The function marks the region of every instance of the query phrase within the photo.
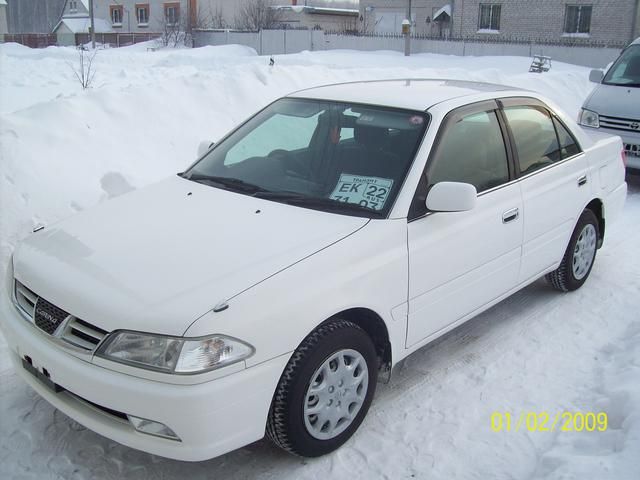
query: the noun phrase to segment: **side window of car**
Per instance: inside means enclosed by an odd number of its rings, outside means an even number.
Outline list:
[[[527,174],[552,164],[562,159],[555,127],[549,114],[544,109],[532,106],[505,107],[504,111],[512,133],[516,146],[521,174]]]
[[[553,120],[558,136],[562,159],[564,159],[580,153],[580,149],[575,139],[568,131],[563,124],[554,117]]]
[[[468,115],[447,126],[428,171],[428,181],[430,186],[443,181],[452,181],[473,184],[479,192],[501,185],[509,180],[508,164],[505,144],[495,111],[489,111]]]

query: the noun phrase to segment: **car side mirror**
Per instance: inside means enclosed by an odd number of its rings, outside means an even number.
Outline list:
[[[426,206],[430,211],[441,212],[458,212],[469,211],[475,208],[477,197],[477,190],[473,185],[465,183],[455,182],[439,182],[432,187],[429,192],[426,199]]]
[[[598,69],[594,69],[590,71],[589,80],[594,83],[601,83],[604,77],[604,73],[602,70]]]
[[[215,144],[216,143],[209,140],[203,140],[205,141],[201,141],[199,145],[197,150],[197,154],[198,158],[199,158],[206,154]]]

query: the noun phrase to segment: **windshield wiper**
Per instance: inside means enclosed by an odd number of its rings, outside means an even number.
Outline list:
[[[235,178],[210,175],[194,173],[184,176],[186,179],[201,183],[210,184],[216,186],[220,186],[231,190],[249,193],[264,192],[268,192],[263,187]]]
[[[640,87],[640,83],[635,82],[629,83],[608,82],[607,82],[603,82],[603,84],[613,86],[627,87],[631,87],[635,88]]]
[[[360,215],[369,216],[374,216],[380,218],[385,216],[380,212],[357,204],[344,202],[339,201],[324,197],[311,197],[295,192],[271,191],[260,191],[253,194],[254,197],[266,199],[303,207],[314,208],[331,211],[355,213]]]

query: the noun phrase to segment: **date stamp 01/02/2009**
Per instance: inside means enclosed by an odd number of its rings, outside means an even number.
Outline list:
[[[580,432],[584,431],[591,432],[596,431],[603,432],[607,430],[608,424],[608,417],[606,412],[559,412],[552,414],[544,412],[521,412],[518,416],[508,412],[493,412],[491,416],[491,430],[494,432],[518,432],[522,430],[532,432],[553,432],[557,431],[566,432]]]

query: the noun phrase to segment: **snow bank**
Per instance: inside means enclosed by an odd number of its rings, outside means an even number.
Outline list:
[[[263,441],[214,461],[191,465],[161,459],[122,447],[75,424],[40,400],[9,369],[6,344],[0,339],[0,478],[27,475],[72,478],[156,478],[244,478],[261,475],[282,478],[313,478],[330,473],[333,478],[532,478],[633,478],[627,474],[640,471],[637,456],[640,447],[639,326],[637,317],[640,258],[635,247],[640,241],[637,219],[640,215],[640,187],[636,186],[623,222],[611,230],[588,283],[575,295],[557,295],[542,284],[533,285],[427,349],[411,356],[390,385],[383,385],[361,432],[335,455],[310,461],[285,456]],[[95,61],[97,72],[93,88],[82,92],[71,71],[78,54],[72,47],[31,50],[15,44],[1,44],[0,55],[0,271],[4,269],[15,243],[40,222],[49,224],[113,197],[185,169],[194,159],[200,139],[215,139],[280,95],[314,85],[362,79],[419,77],[464,79],[507,84],[543,92],[574,116],[591,89],[586,68],[554,63],[553,71],[542,75],[528,73],[530,59],[515,57],[459,57],[423,54],[406,58],[396,52],[331,51],[275,57],[275,67],[247,47],[233,46],[147,52],[144,46],[99,51]],[[610,411],[612,426],[607,434],[558,434],[494,433],[489,430],[491,412],[498,410],[572,410]]]
[[[242,120],[274,99],[291,91],[315,85],[361,79],[418,77],[467,79],[506,84],[544,91],[574,116],[591,86],[587,79],[588,69],[557,64],[548,75],[527,74],[529,59],[514,57],[466,58],[425,54],[407,58],[395,53],[369,53],[346,51],[312,53],[276,57],[276,67],[268,67],[268,57],[257,57],[254,50],[240,46],[208,47],[190,50],[166,49],[154,52],[122,49],[100,50],[95,59],[96,77],[92,88],[84,93],[75,80],[73,72],[78,53],[74,48],[53,48],[33,50],[14,44],[2,44],[0,48],[0,59],[5,73],[0,77],[2,172],[0,178],[5,214],[1,220],[0,259],[4,263],[17,239],[25,235],[39,222],[49,223],[90,206],[104,198],[101,180],[108,172],[117,172],[136,188],[182,170],[193,161],[197,144],[203,139],[216,139]]]

